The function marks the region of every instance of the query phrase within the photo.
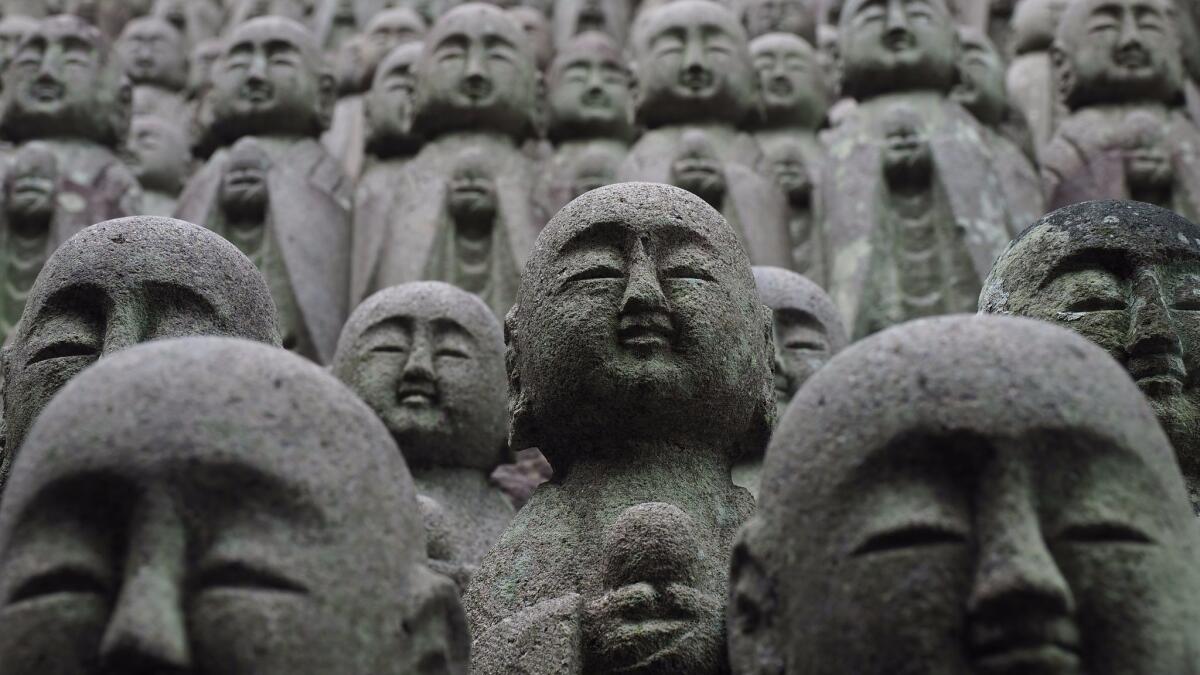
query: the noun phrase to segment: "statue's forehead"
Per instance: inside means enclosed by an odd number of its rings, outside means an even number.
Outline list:
[[[81,21],[62,17],[57,17],[40,22],[37,28],[27,33],[26,40],[41,39],[51,43],[59,43],[68,40],[76,40],[81,41],[98,50],[105,46],[102,36],[96,29]]]
[[[494,7],[481,5],[470,5],[452,11],[441,18],[434,26],[427,40],[434,42],[439,42],[451,36],[464,36],[474,38],[489,36],[504,38],[515,44],[522,43],[524,32],[516,19],[500,9]]]
[[[800,37],[786,34],[768,34],[755,39],[750,44],[750,51],[754,55],[771,53],[775,54],[796,55],[807,59],[812,58],[815,54],[814,50]]]
[[[648,37],[653,37],[666,31],[696,27],[703,27],[722,31],[731,35],[742,35],[743,31],[735,16],[730,10],[709,2],[694,2],[690,0],[684,0],[680,2],[675,2],[654,10],[646,17],[643,32]]]
[[[412,11],[399,9],[380,13],[368,26],[367,32],[371,34],[400,28],[413,30],[415,32],[423,32],[426,28],[424,21]]]
[[[143,18],[130,23],[127,27],[123,37],[130,38],[164,37],[177,39],[181,36],[176,28],[165,20],[154,18]]]
[[[846,0],[841,13],[841,21],[846,22],[856,15],[866,7],[872,5],[881,3],[885,5],[892,0]],[[949,10],[945,0],[900,0],[901,4],[906,6],[911,5],[926,5],[932,7],[939,12],[945,17],[949,18]]]

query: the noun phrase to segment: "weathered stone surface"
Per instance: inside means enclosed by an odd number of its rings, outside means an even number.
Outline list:
[[[31,432],[0,514],[0,592],[3,596],[0,673],[170,671],[357,674],[466,673],[469,637],[454,585],[427,568],[414,486],[386,429],[352,393],[319,367],[276,348],[240,340],[207,337],[160,341],[113,356],[75,379],[52,401]]]
[[[1134,383],[1103,351],[1062,328],[1022,319],[994,317],[944,317],[905,324],[863,341],[839,354],[800,391],[771,442],[758,514],[741,532],[733,557],[729,652],[735,673],[887,674],[902,673],[1184,673],[1197,670],[1196,630],[1200,581],[1195,563],[1200,541],[1170,444]]]
[[[475,670],[486,673],[725,672],[723,606],[726,558],[732,532],[754,507],[750,494],[730,481],[734,458],[763,448],[774,416],[770,319],[757,297],[748,260],[729,225],[699,198],[671,186],[631,183],[604,187],[583,195],[559,212],[539,237],[507,325],[511,447],[539,447],[556,469],[552,482],[542,485],[482,563],[464,600],[476,642]],[[657,532],[690,528],[692,535],[660,542]],[[519,660],[527,650],[538,654],[530,663]]]

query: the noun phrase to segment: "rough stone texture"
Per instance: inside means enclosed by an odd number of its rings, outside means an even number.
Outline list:
[[[502,491],[488,479],[490,474],[507,456],[507,418],[503,328],[490,310],[478,297],[442,282],[414,282],[377,292],[356,309],[344,328],[332,366],[334,374],[358,394],[386,424],[412,471],[418,492],[428,500],[428,508],[438,514],[437,522],[427,521],[425,525],[440,549],[429,553],[437,568],[455,578],[463,589],[482,558],[511,521],[514,511]]]
[[[1050,208],[1096,199],[1132,199],[1161,205],[1194,220],[1200,217],[1200,131],[1182,108],[1184,73],[1176,22],[1165,0],[1120,0],[1114,4],[1097,0],[1080,0],[1069,5],[1062,16],[1051,53],[1061,98],[1070,112],[1061,121],[1042,159],[1042,172]]]
[[[733,11],[709,0],[680,0],[642,11],[634,25],[631,46],[635,62],[637,119],[648,129],[634,145],[618,173],[619,180],[670,183],[694,191],[718,208],[731,224],[754,264],[793,267],[786,198],[771,178],[759,145],[744,129],[756,122],[760,113],[757,80],[749,52],[747,35]],[[703,144],[706,162],[690,176],[681,176],[677,164],[697,151],[697,141]]]
[[[0,621],[0,673],[166,672],[391,674],[466,673],[468,642],[464,616],[452,583],[427,569],[414,486],[389,435],[364,404],[321,368],[281,350],[241,340],[207,337],[144,344],[108,359],[75,379],[53,400],[32,430],[0,512]]]
[[[1041,157],[1053,136],[1059,114],[1057,93],[1050,56],[1050,50],[1059,20],[1069,0],[1022,0],[1016,4],[1012,20],[1012,36],[1014,53],[1006,75],[1007,90],[1010,103],[1023,114],[1030,128],[1037,157]]]
[[[978,305],[982,312],[1022,315],[1042,319],[1073,329],[1104,348],[1127,369],[1145,393],[1172,440],[1194,504],[1200,514],[1200,384],[1195,375],[1200,369],[1200,256],[1200,227],[1172,212],[1142,202],[1087,202],[1054,211],[1029,228],[1000,256],[986,282]]]
[[[734,458],[763,448],[774,418],[770,314],[757,298],[749,263],[731,228],[714,209],[686,191],[660,184],[626,183],[590,191],[567,206],[545,227],[529,260],[518,301],[507,320],[511,447],[539,447],[555,468],[555,478],[539,488],[483,562],[464,598],[476,643],[474,673],[727,673],[724,655],[725,564],[733,531],[754,509],[750,494],[730,481]],[[661,542],[658,531],[688,527],[693,535]]]
[[[781,418],[792,399],[805,382],[849,342],[839,313],[829,296],[817,285],[806,277],[785,269],[756,266],[753,270],[760,300],[772,311],[775,355],[774,368],[775,397],[777,418]],[[733,482],[751,491],[757,498],[764,455],[747,453],[739,459],[733,470]]]
[[[22,319],[3,352],[3,391],[6,431],[5,446],[9,454],[17,452],[32,422],[53,395],[70,379],[100,358],[147,340],[192,335],[227,335],[275,344],[279,341],[269,289],[251,262],[229,243],[198,226],[166,218],[134,217],[96,224],[67,241],[50,256],[29,293]],[[7,461],[0,461],[0,488],[6,473]]]
[[[731,575],[730,656],[735,674],[799,672],[815,675],[922,673],[1089,673],[1094,675],[1188,673],[1199,670],[1196,624],[1200,605],[1200,580],[1195,563],[1200,541],[1170,445],[1133,382],[1104,352],[1060,327],[1007,317],[945,317],[908,323],[863,341],[838,355],[798,394],[771,442],[758,515],[740,533]]]
[[[214,230],[226,238],[242,240],[238,246],[254,258],[267,277],[281,313],[281,327],[287,347],[324,364],[331,360],[342,325],[348,315],[351,237],[351,187],[338,161],[319,143],[319,135],[328,125],[335,95],[333,79],[309,30],[289,19],[271,16],[248,21],[233,32],[214,68],[209,101],[213,116],[207,137],[222,146],[188,184],[179,201],[176,216]],[[266,159],[266,207],[253,214],[231,213],[223,197],[232,172],[232,144],[250,136]],[[281,46],[291,69],[267,69],[267,53]],[[263,180],[260,174],[254,183],[234,187],[261,192]]]

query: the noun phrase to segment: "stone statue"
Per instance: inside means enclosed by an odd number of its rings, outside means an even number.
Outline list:
[[[1198,513],[1200,509],[1200,386],[1193,374],[1200,371],[1200,299],[1200,227],[1165,209],[1138,202],[1091,202],[1070,206],[1049,214],[1021,235],[998,259],[980,297],[979,311],[1035,317],[1071,328],[1105,348],[1128,369],[1150,401],[1170,437]]]
[[[1069,0],[1021,0],[1015,8],[1012,20],[1012,42],[1015,53],[1006,75],[1008,97],[1011,104],[1023,114],[1030,128],[1037,157],[1041,157],[1053,135],[1059,114],[1058,101],[1051,62],[1050,50],[1060,18]]]
[[[371,17],[367,12],[380,9],[371,5],[375,2],[363,2],[363,0],[319,0],[314,19],[314,31],[323,49],[331,56],[337,53],[347,41],[359,34]]]
[[[38,28],[38,21],[29,17],[21,15],[0,17],[0,72],[8,67],[24,39]]]
[[[580,194],[581,186],[590,189],[614,182],[616,173],[627,152],[635,131],[633,126],[630,74],[618,46],[607,34],[592,31],[576,36],[562,47],[548,72],[548,90],[549,136],[555,147],[540,187],[546,194],[541,198],[545,212],[555,213]]]
[[[791,33],[767,33],[751,41],[750,48],[762,91],[766,117],[754,134],[772,173],[787,199],[789,210],[789,235],[794,248],[792,255],[795,270],[818,279],[824,279],[823,243],[814,222],[815,180],[819,177],[826,159],[826,151],[818,136],[830,107],[830,91],[815,50],[801,38]]]
[[[56,206],[49,236],[53,248],[84,228],[103,220],[135,214],[141,207],[141,191],[135,178],[114,152],[124,145],[130,121],[130,88],[99,30],[72,16],[57,16],[43,20],[25,39],[3,77],[3,91],[0,95],[0,137],[18,145],[40,140],[53,154],[61,172]]]
[[[0,512],[0,591],[5,599],[0,655],[7,672],[212,672],[374,675],[466,675],[469,642],[462,609],[453,583],[428,569],[414,485],[384,427],[342,384],[314,364],[272,347],[229,338],[195,337],[140,345],[90,368],[53,400],[32,430]]]
[[[188,223],[158,217],[133,217],[95,224],[68,240],[50,256],[27,294],[24,311],[3,352],[3,391],[6,450],[16,454],[31,424],[50,398],[72,377],[102,357],[140,342],[167,337],[208,334],[227,335],[278,344],[273,302],[262,276],[237,249],[212,233]],[[0,489],[7,474],[8,461],[0,461]]]
[[[192,109],[187,100],[186,89],[189,73],[188,50],[184,36],[171,24],[160,18],[139,18],[127,24],[116,45],[116,49],[126,74],[133,84],[133,110],[135,115],[156,115],[180,125],[192,115]]]
[[[819,181],[820,224],[826,247],[827,277],[821,281],[841,310],[853,340],[917,317],[973,311],[983,277],[1007,241],[1041,212],[1041,196],[1036,189],[1037,177],[1030,171],[1022,182],[1011,179],[1006,168],[1020,165],[1011,144],[992,143],[987,130],[949,96],[958,80],[961,53],[956,28],[943,0],[848,0],[841,14],[838,53],[841,91],[858,102],[857,110],[828,135],[830,160]]]
[[[771,33],[787,33],[801,37],[810,44],[816,39],[817,14],[814,0],[736,0],[735,4],[749,36],[755,38]]]
[[[510,14],[521,26],[532,46],[536,65],[539,71],[546,71],[555,56],[555,48],[552,25],[546,15],[541,11],[535,8],[526,6],[517,6],[508,10]]]
[[[828,295],[810,279],[789,270],[769,267],[755,267],[753,271],[760,299],[773,312],[775,360],[775,401],[777,418],[781,419],[793,397],[805,382],[849,342],[839,313]],[[763,454],[743,455],[733,469],[733,481],[758,497],[763,463]]]
[[[638,119],[648,130],[633,146],[618,175],[619,179],[671,183],[678,161],[688,155],[709,153],[720,169],[720,182],[724,184],[720,210],[734,228],[753,263],[793,268],[787,221],[789,212],[783,195],[772,179],[755,138],[742,130],[757,120],[761,111],[757,81],[744,30],[731,10],[708,0],[681,0],[643,11],[635,23],[632,41],[637,83],[636,104]]]
[[[540,83],[530,47],[518,23],[504,9],[471,2],[444,13],[428,34],[418,66],[413,131],[428,140],[380,199],[388,201],[375,207],[390,217],[366,219],[356,231],[352,297],[358,299],[388,286],[420,280],[470,280],[474,287],[487,289],[486,301],[503,316],[512,300],[527,254],[544,220],[534,207],[534,186],[541,177],[533,160],[522,150],[522,144],[534,136]],[[477,185],[463,185],[464,173],[474,173]]]
[[[375,412],[391,432],[413,474],[418,492],[437,519],[425,522],[431,541],[440,545],[429,552],[434,568],[452,577],[464,588],[486,552],[500,537],[515,513],[503,492],[489,481],[489,474],[507,457],[507,421],[503,329],[492,311],[474,295],[442,282],[415,282],[379,291],[356,309],[344,329],[333,364],[333,373],[353,389]]]
[[[143,115],[135,117],[132,124],[127,149],[130,156],[130,165],[143,190],[142,213],[146,215],[169,216],[175,212],[179,195],[193,171],[194,164],[190,149],[190,138],[180,125],[156,116]]]
[[[1183,71],[1180,44],[1165,0],[1080,0],[1066,6],[1051,53],[1060,95],[1069,112],[1059,123],[1054,136],[1041,158],[1045,187],[1051,209],[1086,200],[1127,198],[1149,200],[1193,220],[1200,218],[1200,131],[1183,110]]]
[[[322,363],[329,363],[348,310],[351,185],[338,163],[319,142],[320,133],[327,127],[335,96],[334,81],[309,30],[288,19],[270,16],[251,20],[234,31],[214,69],[210,103],[213,117],[208,138],[222,147],[192,179],[180,198],[176,215],[234,239],[233,229],[254,231],[255,248],[248,250],[266,272],[281,315],[285,346]],[[256,223],[227,212],[228,188],[260,189],[251,175],[244,186],[231,168],[234,142],[250,137],[266,159],[266,209]]]
[[[23,146],[13,157],[4,177],[3,212],[3,283],[0,295],[0,342],[5,342],[13,332],[22,314],[30,289],[54,247],[51,241],[51,227],[57,201],[60,172],[55,155],[50,148],[39,142],[31,142]]]
[[[170,23],[184,36],[189,47],[193,48],[204,42],[218,37],[223,26],[225,11],[221,0],[155,0],[150,15],[165,20]]]
[[[1200,125],[1200,5],[1186,0],[1174,0],[1174,9],[1179,20],[1176,24],[1183,52],[1182,54],[1184,67],[1188,77],[1186,88],[1188,107],[1193,123]]]
[[[412,9],[399,7],[380,12],[367,22],[364,32],[373,48],[374,58],[381,58],[400,45],[421,41],[428,27],[422,16]]]
[[[542,233],[529,260],[519,298],[507,321],[511,447],[539,447],[555,469],[554,479],[539,488],[483,562],[464,599],[474,636],[474,673],[688,673],[697,675],[726,672],[723,617],[728,549],[735,528],[754,510],[751,494],[733,484],[729,474],[736,456],[759,453],[770,433],[774,412],[770,313],[758,300],[748,259],[730,226],[702,200],[680,189],[659,184],[625,183],[590,191],[559,212]]]
[[[1200,667],[1195,621],[1200,618],[1200,538],[1170,446],[1137,388],[1105,353],[1064,329],[1024,319],[957,316],[917,321],[874,336],[838,355],[801,390],[771,441],[759,511],[739,534],[732,562],[729,658],[737,675],[776,673],[883,675],[899,673],[1071,673],[1141,675],[1196,672]]]
[[[553,30],[555,49],[561,53],[575,36],[588,32],[601,32],[606,34],[619,46],[625,46],[636,5],[641,4],[634,0],[555,0],[553,12]]]

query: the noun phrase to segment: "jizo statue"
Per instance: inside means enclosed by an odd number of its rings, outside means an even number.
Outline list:
[[[561,52],[575,36],[588,32],[599,32],[607,34],[616,44],[623,47],[626,43],[631,23],[635,14],[635,8],[639,3],[634,0],[555,0],[553,11],[554,42],[556,50]]]
[[[758,299],[749,262],[732,229],[715,210],[687,191],[659,184],[625,183],[589,191],[558,213],[541,234],[527,266],[518,300],[507,321],[511,447],[539,447],[555,469],[554,479],[540,486],[481,565],[464,600],[474,634],[474,673],[718,673],[727,672],[724,654],[725,563],[733,530],[754,509],[751,494],[731,482],[730,473],[735,457],[760,451],[770,433],[775,410],[769,312]]]
[[[1183,65],[1175,18],[1166,0],[1120,0],[1116,2],[1082,0],[1068,4],[1060,22],[1051,54],[1059,94],[1069,113],[1059,122],[1055,135],[1041,158],[1045,188],[1052,208],[1088,200],[1129,198],[1152,202],[1195,220],[1200,217],[1200,131],[1183,110]]]
[[[802,38],[811,44],[816,38],[817,16],[817,3],[813,0],[736,0],[735,5],[751,39],[770,33],[788,33]]]
[[[214,68],[208,100],[212,117],[207,139],[220,148],[191,180],[179,200],[177,216],[233,238],[232,230],[254,230],[258,248],[247,250],[267,276],[281,312],[281,330],[290,349],[323,363],[329,363],[348,310],[351,187],[341,167],[319,142],[320,134],[327,128],[335,97],[334,81],[309,30],[285,18],[270,16],[249,21],[234,30]],[[231,164],[239,141],[252,139],[269,167],[265,176],[267,207],[253,224],[225,209],[229,187],[238,187]],[[261,186],[262,176],[248,175],[246,187]]]
[[[131,88],[104,37],[97,29],[73,16],[57,16],[43,20],[25,37],[4,76],[0,118],[0,136],[18,146],[38,140],[53,153],[60,170],[57,203],[50,233],[51,246],[56,246],[85,227],[104,220],[138,213],[141,207],[141,191],[136,180],[115,154],[125,143],[130,121]]]
[[[13,332],[22,314],[30,289],[46,261],[56,247],[51,241],[51,229],[58,197],[60,171],[55,154],[49,147],[39,142],[26,143],[12,158],[4,174],[3,195],[3,292],[0,296],[0,321],[1,341],[5,341]]]
[[[489,481],[489,474],[507,458],[507,416],[502,325],[489,307],[472,294],[442,282],[415,282],[379,291],[356,309],[343,332],[332,371],[374,410],[397,441],[423,499],[432,565],[466,587],[472,573],[512,519],[514,511],[501,489]]]
[[[188,60],[189,52],[185,37],[173,25],[162,19],[152,18],[139,18],[127,24],[117,43],[116,48],[126,74],[133,84],[133,107],[135,115],[153,114],[171,120],[179,127],[193,112],[186,96],[189,68]]]
[[[702,144],[719,166],[720,180],[724,184],[718,208],[734,228],[753,263],[792,268],[787,206],[781,190],[775,184],[754,136],[746,132],[761,116],[759,88],[744,29],[731,9],[707,0],[680,0],[642,11],[634,25],[631,44],[635,62],[637,88],[635,100],[638,121],[648,130],[633,146],[618,175],[619,179],[671,183],[679,161],[684,154],[695,154]]]
[[[154,115],[143,115],[133,118],[127,146],[130,166],[144,191],[142,211],[143,215],[169,216],[175,212],[179,196],[192,173],[195,165],[191,154],[190,137],[181,125]]]
[[[0,621],[0,673],[189,672],[379,675],[466,675],[469,639],[454,584],[429,570],[414,484],[385,428],[347,388],[318,366],[284,351],[240,339],[193,337],[139,345],[88,370],[64,389],[33,428],[0,511]]]
[[[1021,235],[998,259],[980,297],[980,311],[1028,316],[1058,323],[1080,333],[1105,349],[1128,369],[1149,400],[1173,444],[1195,505],[1200,514],[1200,390],[1193,375],[1200,370],[1200,227],[1172,212],[1142,202],[1085,202],[1052,212]]]
[[[758,514],[741,532],[733,555],[729,626],[731,659],[735,675],[800,672],[815,675],[922,673],[1070,673],[1141,675],[1196,672],[1200,579],[1194,563],[1200,540],[1169,442],[1137,388],[1105,352],[1061,327],[1015,318],[957,316],[911,322],[863,341],[839,354],[800,391],[772,439]]]

